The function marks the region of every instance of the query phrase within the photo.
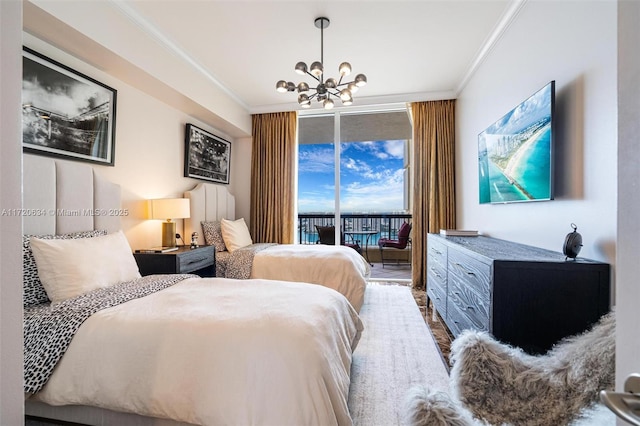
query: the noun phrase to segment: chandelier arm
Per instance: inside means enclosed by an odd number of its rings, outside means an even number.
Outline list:
[[[347,82],[335,85],[337,86],[335,87],[346,86],[350,84],[355,82],[355,80],[353,81]]]
[[[316,80],[317,82],[322,83],[322,78],[321,80],[322,74],[321,77],[317,77],[309,72],[310,71],[306,71],[306,75],[307,74]]]

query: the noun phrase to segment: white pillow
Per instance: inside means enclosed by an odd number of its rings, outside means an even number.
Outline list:
[[[251,236],[243,218],[233,221],[222,219],[221,222],[221,230],[224,241],[228,251],[232,252],[240,248],[253,244]]]
[[[122,231],[111,234],[92,238],[69,240],[47,240],[36,238],[31,238],[31,246],[36,263],[39,277],[50,300],[54,303],[75,297],[95,289],[109,286],[122,282],[132,280],[141,277],[138,267],[127,240]]]

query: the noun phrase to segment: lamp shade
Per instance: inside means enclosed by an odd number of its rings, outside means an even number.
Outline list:
[[[190,217],[190,206],[189,199],[183,198],[176,198],[172,199],[154,199],[150,200],[149,209],[149,219],[155,219],[166,220],[188,218]]]

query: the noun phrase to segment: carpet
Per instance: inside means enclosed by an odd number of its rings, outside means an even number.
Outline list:
[[[353,355],[351,371],[351,385],[349,395],[349,408],[355,425],[380,426],[402,425],[404,403],[409,389],[418,384],[428,384],[431,388],[446,391],[449,385],[447,372],[440,354],[411,292],[410,287],[369,283],[365,294],[364,303],[360,313],[364,328],[360,341]]]

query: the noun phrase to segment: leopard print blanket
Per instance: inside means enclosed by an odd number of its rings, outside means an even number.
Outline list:
[[[227,260],[224,272],[226,278],[242,279],[246,279],[250,278],[252,269],[253,261],[255,254],[277,244],[273,243],[257,243],[236,250],[232,253],[230,255]]]
[[[46,383],[50,377],[56,365],[68,348],[73,337],[84,321],[94,313],[161,290],[188,278],[197,277],[189,274],[179,274],[175,275],[152,275],[108,287],[95,290],[77,297],[53,304],[45,303],[24,310],[24,392],[29,393],[34,393],[40,390]]]

